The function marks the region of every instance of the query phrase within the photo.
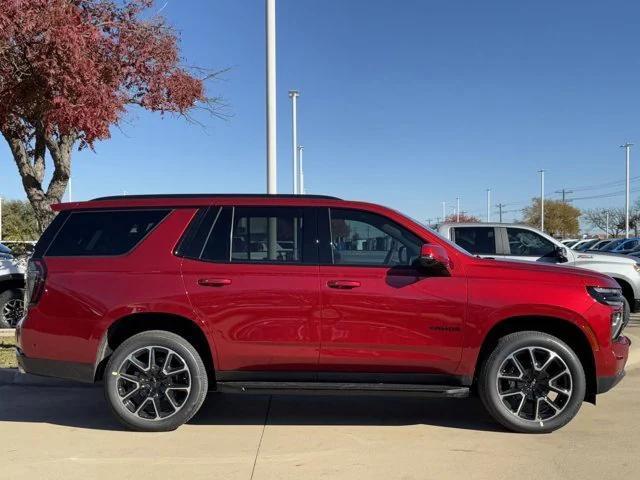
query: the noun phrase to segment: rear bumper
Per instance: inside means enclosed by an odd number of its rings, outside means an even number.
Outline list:
[[[89,364],[43,359],[31,358],[27,357],[18,347],[16,353],[19,369],[21,373],[26,373],[35,375],[65,379],[77,381],[85,383],[94,383],[94,364]]]
[[[602,377],[598,378],[597,383],[597,393],[600,394],[607,392],[616,386],[622,379],[625,375],[625,371],[623,370],[615,376],[611,377]]]

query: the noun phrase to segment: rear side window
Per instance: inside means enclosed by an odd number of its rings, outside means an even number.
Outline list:
[[[507,230],[508,241],[511,255],[518,256],[525,256],[542,257],[550,255],[554,253],[556,248],[554,244],[537,233],[524,229],[508,227]]]
[[[474,254],[497,254],[496,246],[495,227],[455,227],[453,230],[455,243],[468,252]]]
[[[72,212],[47,250],[46,256],[111,256],[124,254],[130,251],[166,217],[170,210],[133,210]]]

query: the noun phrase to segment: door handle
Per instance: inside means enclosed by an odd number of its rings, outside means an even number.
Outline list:
[[[351,289],[360,287],[361,283],[359,281],[347,280],[331,280],[326,283],[329,288],[340,289]]]
[[[209,287],[221,287],[231,285],[232,281],[231,279],[221,278],[204,278],[198,280],[198,284],[202,286]]]

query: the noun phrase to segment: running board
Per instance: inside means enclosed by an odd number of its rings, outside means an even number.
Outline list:
[[[248,382],[241,382],[231,381],[229,382],[217,382],[216,391],[227,393],[272,394],[292,394],[297,395],[304,394],[337,395],[382,395],[405,396],[416,396],[458,398],[464,398],[469,396],[469,388],[461,386],[441,385],[406,384],[368,383],[307,382],[268,382],[264,381]]]

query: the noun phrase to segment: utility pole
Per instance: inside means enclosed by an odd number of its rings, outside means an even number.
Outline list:
[[[557,191],[554,192],[562,195],[562,202],[565,203],[566,203],[566,194],[569,194],[574,193],[573,191],[569,190],[564,189]]]
[[[298,193],[302,195],[306,193],[304,185],[304,179],[303,160],[303,156],[304,146],[300,145],[299,147],[298,145],[299,154],[298,152],[299,166],[299,189]]]
[[[291,90],[289,93],[289,97],[292,102],[292,151],[293,157],[292,161],[293,165],[293,195],[301,193],[298,182],[298,160],[297,156],[298,152],[297,125],[297,99],[299,96],[299,92],[295,90]]]
[[[459,223],[460,219],[460,197],[456,197],[456,222]]]
[[[486,190],[487,194],[487,221],[488,223],[491,222],[491,189],[488,189]]]
[[[542,170],[538,170],[541,175],[541,186],[540,203],[541,213],[540,211],[541,219],[540,224],[540,228],[544,233],[544,179],[545,171],[543,168]]]
[[[266,20],[266,84],[267,136],[267,194],[277,194],[277,164],[276,105],[276,0],[265,0]]]
[[[626,178],[625,201],[625,238],[629,238],[629,223],[630,201],[630,149],[633,144],[627,142],[620,148],[625,148],[626,166]]]
[[[499,222],[502,223],[502,210],[505,205],[501,203],[500,203],[496,205],[499,209]]]

